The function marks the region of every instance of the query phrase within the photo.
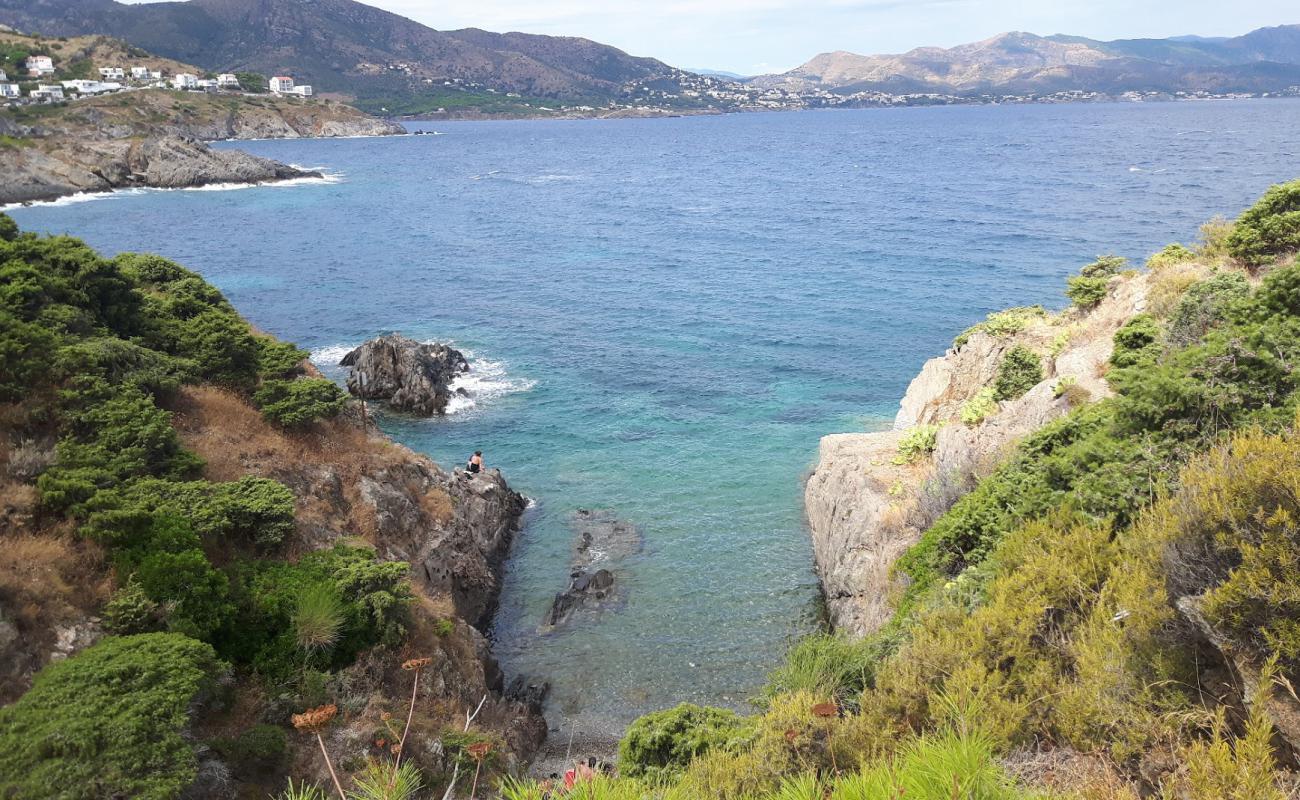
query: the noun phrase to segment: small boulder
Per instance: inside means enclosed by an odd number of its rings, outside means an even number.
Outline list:
[[[383,401],[394,410],[425,416],[445,413],[447,404],[454,391],[450,383],[457,377],[469,371],[469,364],[463,353],[446,345],[435,343],[425,344],[394,333],[367,342],[347,354],[339,364],[351,368],[346,383],[350,393],[362,399]]]

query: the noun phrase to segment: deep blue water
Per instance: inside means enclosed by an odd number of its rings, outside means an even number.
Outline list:
[[[682,700],[737,705],[759,685],[789,640],[814,626],[815,586],[801,508],[801,483],[823,434],[881,424],[924,359],[942,351],[955,333],[995,308],[1031,303],[1062,304],[1063,277],[1101,252],[1140,259],[1169,241],[1193,241],[1199,224],[1215,214],[1234,215],[1272,183],[1300,174],[1300,101],[981,107],[751,115],[634,121],[438,123],[441,136],[243,143],[246,150],[333,173],[337,182],[224,191],[144,192],[12,212],[23,227],[78,234],[105,251],[155,250],[204,273],[258,326],[315,350],[322,361],[375,334],[394,330],[468,347],[483,375],[476,404],[441,421],[383,420],[390,434],[445,463],[459,463],[476,447],[536,504],[514,555],[493,639],[505,669],[553,681],[552,725],[578,720],[579,731]],[[537,628],[552,595],[565,585],[573,510],[605,507],[643,527],[647,547],[627,567],[625,605],[565,632],[540,636]]]

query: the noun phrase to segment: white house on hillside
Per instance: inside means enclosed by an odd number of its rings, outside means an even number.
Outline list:
[[[133,66],[130,71],[132,79],[139,80],[148,80],[151,76],[149,68],[145,66]]]
[[[119,67],[105,67],[98,70],[102,78],[106,80],[121,80],[125,79],[125,74],[123,69]]]
[[[14,83],[0,83],[0,98],[9,99],[17,98],[21,97],[21,90],[18,84]]]
[[[208,92],[215,92],[219,89],[218,81],[211,79],[200,79],[196,81],[195,88]]]
[[[3,69],[0,69],[0,82],[8,81],[8,77],[6,73]]]
[[[240,89],[239,80],[235,74],[228,73],[218,74],[217,81],[219,88],[226,89]]]
[[[299,84],[293,88],[292,93],[304,97],[309,97],[313,95],[313,89],[311,85]]]
[[[294,82],[291,77],[283,76],[276,76],[269,79],[269,88],[272,93],[280,94],[291,93],[294,89]]]
[[[38,84],[38,88],[30,92],[29,97],[35,100],[62,101],[65,97],[63,87],[59,85],[54,85]]]
[[[122,84],[115,82],[104,82],[89,80],[71,80],[60,82],[65,90],[75,91],[82,95],[94,95],[115,92],[122,89]]]
[[[175,89],[182,90],[192,90],[197,88],[198,84],[198,79],[196,75],[189,73],[179,73],[172,78],[172,84]]]
[[[52,58],[48,56],[29,56],[24,63],[27,70],[32,76],[39,77],[46,75],[53,74],[55,70],[52,62]]]

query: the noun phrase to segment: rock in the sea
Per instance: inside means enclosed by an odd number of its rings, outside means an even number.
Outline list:
[[[425,344],[394,333],[367,342],[346,355],[339,364],[351,368],[346,385],[353,395],[364,399],[385,401],[392,409],[424,416],[445,413],[447,404],[452,395],[451,383],[456,377],[469,371],[469,363],[462,353],[448,346],[436,343]]]
[[[581,570],[571,572],[569,588],[556,595],[551,608],[544,621],[545,626],[552,627],[564,624],[580,607],[589,606],[612,596],[615,584],[614,575],[608,569],[599,569],[591,573]]]
[[[554,627],[564,624],[581,608],[594,608],[615,597],[617,588],[615,574],[609,568],[640,551],[642,542],[640,531],[634,524],[619,519],[609,512],[578,509],[570,523],[575,532],[574,550],[571,562],[570,581],[566,590],[557,594],[543,622],[546,627]]]

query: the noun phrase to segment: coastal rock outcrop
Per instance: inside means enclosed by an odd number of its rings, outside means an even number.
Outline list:
[[[236,151],[212,149],[199,140],[176,136],[166,136],[138,141],[129,139],[70,141],[52,150],[36,147],[0,148],[0,204],[45,200],[79,193],[136,187],[179,188],[225,183],[251,184],[307,177],[321,177],[319,172],[298,169],[272,160]]]
[[[258,183],[320,175],[239,151],[208,148],[207,140],[389,135],[406,133],[401,125],[371,117],[342,103],[269,97],[251,98],[149,90],[141,90],[76,100],[63,106],[45,107],[40,114],[0,115],[0,135],[13,139],[12,146],[0,148],[0,204],[48,200],[79,193],[138,187],[179,188],[225,183]]]
[[[467,715],[482,704],[474,726],[507,744],[498,754],[509,768],[529,760],[545,738],[546,726],[532,693],[510,694],[484,633],[500,593],[503,561],[518,531],[526,502],[495,469],[471,476],[459,470],[449,470],[362,425],[355,408],[323,424],[314,435],[305,438],[273,427],[245,400],[213,387],[183,387],[174,405],[174,423],[184,444],[204,459],[207,479],[225,480],[248,474],[272,478],[286,485],[295,497],[295,533],[283,546],[297,553],[327,548],[343,541],[366,541],[380,559],[408,561],[414,594],[404,642],[398,651],[380,647],[340,673],[333,691],[339,705],[353,710],[330,729],[330,751],[361,760],[374,755],[374,731],[383,729],[382,714],[403,714],[412,690],[412,673],[400,668],[407,657],[431,658],[417,688],[417,722],[408,745],[412,759],[433,774],[450,765],[439,738],[445,729],[461,730]],[[303,771],[328,782],[326,767],[315,748],[305,748],[297,755]]]
[[[640,531],[634,524],[616,517],[608,511],[580,509],[572,517],[571,526],[575,533],[574,548],[570,566],[569,587],[556,595],[543,623],[547,628],[565,624],[579,609],[593,609],[615,597],[618,589],[615,572],[610,569],[641,550],[642,542]]]
[[[460,351],[439,343],[422,343],[394,333],[367,342],[345,355],[339,364],[351,368],[346,381],[348,389],[354,396],[370,400],[381,400],[395,410],[425,416],[444,413],[453,392],[451,384],[455,378],[469,371],[469,363]]]
[[[1088,313],[1073,308],[1055,315],[1030,315],[1021,329],[999,335],[978,328],[942,356],[928,360],[907,389],[891,430],[838,434],[822,438],[818,463],[805,486],[805,507],[829,618],[835,629],[862,636],[879,628],[890,616],[891,569],[895,559],[980,478],[995,469],[1018,440],[1069,411],[1075,401],[1105,397],[1111,392],[1104,377],[1113,346],[1114,332],[1147,307],[1147,276],[1115,277],[1107,297]],[[997,403],[979,422],[962,423],[962,409],[994,382],[1004,356],[1018,344],[1041,356],[1044,378],[1018,398]],[[914,463],[897,463],[900,443],[909,430],[921,425],[937,427],[933,454]]]

